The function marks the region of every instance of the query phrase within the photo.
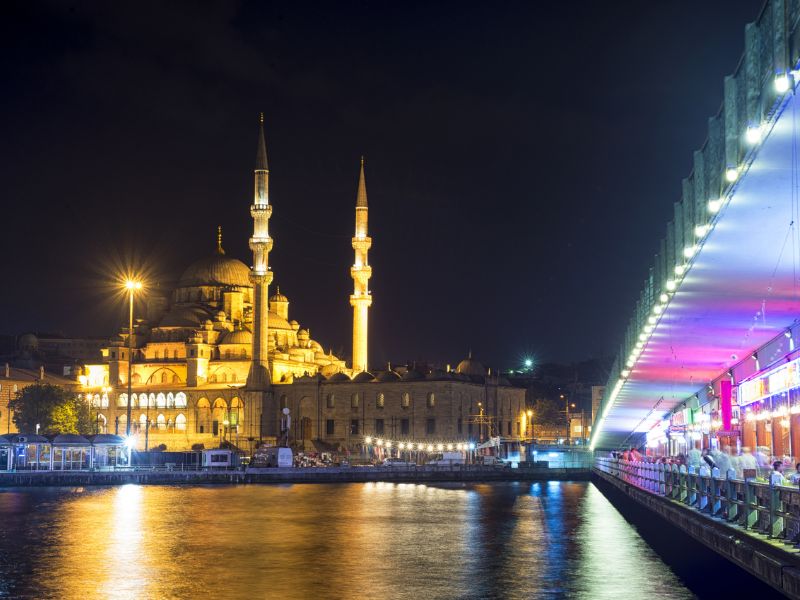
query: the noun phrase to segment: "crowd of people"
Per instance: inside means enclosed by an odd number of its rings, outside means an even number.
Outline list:
[[[768,479],[775,485],[800,485],[800,463],[793,464],[791,457],[786,456],[782,457],[770,456],[768,447],[757,447],[754,452],[748,447],[743,447],[738,455],[727,446],[722,449],[690,449],[685,453],[680,453],[675,456],[654,456],[643,454],[634,448],[612,453],[613,457],[628,461],[639,462],[661,463],[667,465],[683,465],[697,469],[706,465],[710,470],[719,469],[720,476],[725,477],[728,470],[733,470],[737,479],[744,479],[747,471],[755,476]]]

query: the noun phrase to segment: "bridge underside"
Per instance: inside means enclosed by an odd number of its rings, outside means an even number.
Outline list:
[[[597,448],[615,448],[632,442],[674,408],[792,324],[800,315],[800,260],[800,216],[798,206],[797,132],[800,122],[796,98],[791,98],[760,147],[749,169],[740,177],[730,203],[721,210],[715,225],[655,328],[643,352],[612,406],[596,443]]]

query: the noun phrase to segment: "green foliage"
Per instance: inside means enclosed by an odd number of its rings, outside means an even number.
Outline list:
[[[45,383],[38,383],[26,387],[16,393],[15,397],[9,402],[9,408],[14,411],[14,421],[18,431],[26,433],[35,433],[37,423],[40,427],[39,432],[45,435],[56,435],[62,433],[86,435],[94,432],[89,403],[61,387]]]
[[[564,425],[565,421],[565,417],[562,413],[559,404],[552,400],[543,398],[536,401],[533,407],[533,422],[537,425],[555,426],[560,425]]]

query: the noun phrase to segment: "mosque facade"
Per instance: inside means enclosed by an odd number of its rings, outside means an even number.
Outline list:
[[[225,253],[220,229],[214,252],[188,266],[169,295],[147,290],[144,315],[137,315],[132,332],[126,326],[102,351],[102,361],[85,365],[77,374],[82,391],[92,404],[100,432],[126,432],[130,359],[131,427],[140,448],[162,446],[168,450],[213,447],[226,442],[247,451],[259,443],[284,439],[304,450],[331,448],[352,450],[362,445],[365,436],[392,436],[398,440],[469,441],[495,435],[516,438],[525,434],[525,391],[492,373],[470,356],[453,369],[439,370],[413,366],[370,372],[368,358],[368,316],[373,297],[368,285],[372,272],[367,256],[372,243],[368,230],[368,206],[363,158],[360,167],[355,211],[354,262],[349,272],[355,286],[349,302],[353,309],[352,362],[333,355],[309,335],[309,329],[290,316],[288,298],[277,289],[270,297],[268,292],[273,275],[268,262],[274,241],[270,236],[269,172],[262,119],[259,131],[252,205],[253,233],[249,244],[253,253],[252,268]],[[282,427],[285,408],[292,418],[290,427]]]

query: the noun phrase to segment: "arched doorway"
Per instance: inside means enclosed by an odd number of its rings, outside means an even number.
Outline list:
[[[229,418],[231,430],[237,433],[239,432],[244,416],[244,406],[242,400],[235,396],[231,401],[231,405]]]
[[[312,440],[317,437],[316,433],[315,422],[316,410],[312,398],[306,396],[301,399],[299,404],[298,411],[295,421],[295,438],[302,447],[309,450],[312,448]]]
[[[216,398],[212,408],[212,434],[217,437],[221,433],[224,421],[228,420],[227,417],[227,402],[222,398]]]
[[[199,399],[196,405],[196,433],[211,433],[211,421],[212,423],[210,403],[207,398],[204,397]]]

